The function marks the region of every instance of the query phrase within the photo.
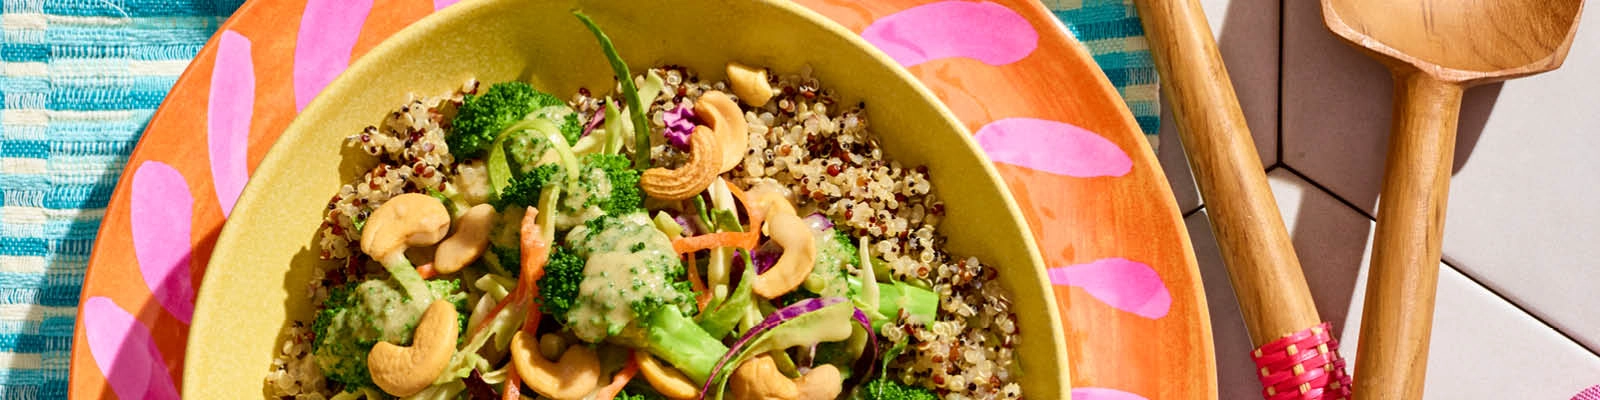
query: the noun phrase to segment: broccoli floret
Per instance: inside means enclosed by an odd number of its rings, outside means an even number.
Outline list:
[[[926,388],[908,385],[888,377],[884,376],[870,382],[856,392],[856,398],[864,400],[937,400],[938,396],[932,391]]]
[[[357,283],[353,282],[330,290],[330,295],[317,315],[312,327],[315,336],[311,346],[313,354],[323,372],[330,380],[344,384],[349,389],[373,386],[366,363],[367,355],[375,344],[381,340],[409,346],[416,323],[432,300],[420,301],[410,299],[403,292],[400,285],[392,279],[375,279]],[[458,321],[464,329],[467,315],[466,297],[456,280],[430,280],[424,283],[432,298],[448,301],[455,305],[459,313]]]
[[[592,154],[584,157],[579,164],[579,178],[563,187],[562,197],[555,212],[555,225],[558,230],[565,230],[603,215],[621,215],[631,213],[642,209],[643,193],[639,186],[639,171],[631,169],[628,158],[621,155]],[[559,164],[550,163],[537,166],[532,171],[514,179],[502,192],[495,204],[500,207],[536,205],[544,188],[552,184],[561,184],[567,182],[565,172]]]
[[[548,281],[540,281],[541,295],[550,297],[548,303],[570,303],[564,323],[580,339],[590,342],[606,341],[646,351],[673,365],[697,382],[704,382],[717,362],[728,349],[686,316],[696,310],[687,283],[683,279],[685,270],[667,237],[654,227],[646,212],[635,211],[624,215],[604,216],[587,221],[571,230],[566,237],[566,245],[584,261],[582,280],[574,284],[570,274],[561,274],[558,280],[547,271]],[[545,285],[555,288],[576,286],[578,290],[569,299],[556,297],[555,293],[545,293]]]
[[[812,271],[807,277],[803,285],[808,291],[827,297],[842,297],[853,298],[857,291],[845,282],[850,275],[847,265],[859,265],[858,249],[850,236],[836,229],[830,228],[816,233],[817,254]]]
[[[526,206],[502,207],[492,227],[489,238],[493,257],[483,257],[486,263],[494,273],[515,278],[520,275],[520,229],[522,221],[526,214]]]
[[[532,172],[539,166],[556,162],[558,156],[550,151],[553,145],[547,136],[535,130],[518,130],[507,133],[503,141],[504,150],[514,177],[520,177]]]
[[[561,119],[560,128],[561,133],[568,143],[577,143],[582,137],[583,124],[580,122],[576,113],[570,113]]]
[[[560,182],[563,178],[563,170],[560,165],[551,163],[538,166],[531,171],[520,176],[512,179],[510,183],[501,193],[495,204],[498,209],[537,206],[541,194],[545,186],[553,183]]]
[[[608,194],[594,201],[590,205],[598,205],[607,215],[624,215],[641,209],[643,204],[643,197],[642,190],[639,185],[640,174],[638,170],[631,168],[631,161],[622,155],[612,154],[596,154],[584,157],[584,164],[586,168],[597,169],[604,172],[609,187]]]
[[[451,123],[452,129],[446,137],[446,142],[451,152],[459,159],[475,158],[481,156],[490,144],[495,141],[504,128],[536,111],[546,107],[562,106],[563,102],[555,96],[542,92],[523,82],[505,82],[491,85],[486,92],[480,95],[467,95]]]
[[[645,387],[640,387],[640,385],[635,385],[630,382],[623,390],[614,397],[614,400],[668,400],[665,396],[660,394],[649,388]]]
[[[585,263],[576,253],[566,247],[555,246],[544,269],[544,276],[539,279],[536,284],[539,289],[539,299],[541,312],[552,316],[558,320],[565,321],[568,313],[578,295],[580,283],[583,279]]]

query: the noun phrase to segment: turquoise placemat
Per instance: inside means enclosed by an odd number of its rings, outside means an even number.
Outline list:
[[[127,159],[150,117],[192,57],[243,0],[0,0],[0,145],[0,297],[0,398],[65,398],[74,320],[89,253],[106,205]],[[1045,4],[1089,50],[1127,102],[1147,136],[1158,133],[1159,113],[1155,71],[1132,6],[1124,1],[1081,0],[1045,0]]]
[[[1085,45],[1095,60],[1125,100],[1142,130],[1150,138],[1153,147],[1157,142],[1154,137],[1159,133],[1160,113],[1158,80],[1152,57],[1136,12],[1131,2],[1123,0],[1043,0],[1043,2],[1079,41]]]

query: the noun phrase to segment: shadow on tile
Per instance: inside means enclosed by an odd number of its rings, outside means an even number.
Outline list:
[[[1390,135],[1393,107],[1393,83],[1386,70],[1375,61],[1331,34],[1323,24],[1319,3],[1314,1],[1288,2],[1284,4],[1282,111],[1283,162],[1316,183],[1370,215],[1376,211]],[[1501,92],[1502,84],[1496,83],[1468,89],[1464,96],[1458,124],[1452,172],[1459,172],[1470,159]]]
[[[1278,0],[1202,0],[1201,4],[1207,13],[1207,20],[1216,36],[1219,49],[1228,69],[1228,73],[1263,167],[1278,164],[1279,144],[1278,126],[1279,102],[1279,15],[1280,5]],[[1163,95],[1160,145],[1158,156],[1180,208],[1187,214],[1195,210],[1203,203],[1179,140],[1171,108],[1165,101],[1169,99]]]

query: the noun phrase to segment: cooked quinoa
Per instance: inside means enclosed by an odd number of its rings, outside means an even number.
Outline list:
[[[945,206],[935,197],[926,166],[907,167],[886,158],[868,127],[865,104],[838,108],[834,97],[807,68],[796,74],[777,76],[768,82],[780,93],[758,110],[745,110],[750,132],[750,149],[743,164],[731,173],[734,183],[747,187],[769,178],[792,190],[802,215],[815,210],[853,230],[852,234],[871,238],[873,255],[886,260],[898,279],[914,278],[928,281],[940,296],[941,319],[925,327],[904,323],[885,329],[887,340],[911,339],[911,349],[891,364],[903,381],[936,388],[944,399],[1021,398],[1021,390],[1013,378],[1018,331],[1008,292],[997,282],[997,270],[974,258],[956,259],[943,250],[944,237],[935,232]],[[652,122],[658,129],[664,127],[663,114],[667,109],[694,103],[705,90],[727,90],[726,81],[702,81],[694,72],[679,66],[666,66],[652,70],[662,76],[667,88],[651,105]],[[687,155],[671,145],[657,142],[651,154],[658,163],[680,165]],[[584,93],[572,100],[573,107],[593,113],[600,103]]]
[[[926,325],[908,323],[905,313],[879,331],[888,342],[907,340],[909,347],[890,363],[892,374],[902,382],[932,388],[943,399],[1021,398],[1014,362],[1018,331],[1008,294],[997,281],[998,270],[975,259],[954,257],[943,250],[944,239],[936,230],[945,210],[929,180],[929,169],[887,160],[869,128],[865,104],[836,105],[835,96],[805,69],[796,74],[771,77],[769,83],[777,93],[763,108],[744,108],[750,146],[742,164],[724,176],[732,184],[747,188],[770,179],[791,190],[790,198],[803,216],[817,211],[837,223],[836,228],[870,241],[870,255],[885,262],[896,279],[926,283],[939,297],[938,319]],[[481,160],[457,160],[444,140],[464,95],[478,93],[479,83],[469,80],[458,90],[442,96],[413,97],[375,124],[347,137],[345,145],[366,152],[378,162],[372,169],[344,186],[329,200],[318,240],[321,258],[338,264],[307,285],[305,294],[315,305],[327,298],[329,289],[378,271],[359,254],[360,228],[367,215],[392,197],[405,193],[453,192],[481,204],[490,194]],[[322,399],[331,397],[337,388],[323,376],[311,352],[312,332],[305,321],[289,325],[266,382],[270,394],[281,398]],[[664,90],[648,106],[651,125],[661,131],[667,110],[691,106],[708,90],[729,91],[727,82],[702,80],[686,68],[671,65],[649,70],[665,81]],[[651,153],[654,165],[671,167],[683,164],[688,155],[654,134]],[[601,111],[601,100],[582,89],[567,102],[585,125]]]

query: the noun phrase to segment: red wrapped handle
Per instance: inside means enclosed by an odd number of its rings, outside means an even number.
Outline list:
[[[1258,376],[1263,386],[1263,398],[1270,400],[1341,400],[1350,398],[1351,388],[1351,377],[1345,372],[1346,364],[1338,352],[1338,342],[1330,333],[1330,324],[1325,322],[1319,325],[1284,337],[1264,345],[1252,352],[1251,356],[1257,367]]]

